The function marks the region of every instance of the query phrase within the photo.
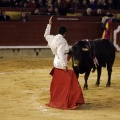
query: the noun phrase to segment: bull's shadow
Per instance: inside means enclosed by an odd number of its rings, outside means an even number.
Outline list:
[[[84,77],[85,81],[84,85],[84,89],[88,89],[88,81],[87,83],[90,73],[90,72],[94,72],[97,68],[97,79],[95,85],[99,87],[101,74],[102,67],[107,67],[108,75],[108,79],[106,85],[107,87],[111,85],[111,80],[112,68],[115,58],[115,52],[116,50],[114,46],[110,40],[106,39],[87,40],[85,38],[85,40],[81,40],[76,42],[71,48],[69,52],[69,56],[70,54],[72,58],[72,66],[75,73],[77,77],[78,78],[79,78],[79,74],[85,74]]]

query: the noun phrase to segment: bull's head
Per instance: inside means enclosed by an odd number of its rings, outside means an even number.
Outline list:
[[[88,43],[87,45],[88,41],[81,40],[83,41],[79,41],[74,44],[71,50],[73,65],[74,66],[78,66],[80,63],[83,64],[80,62],[84,61],[85,57],[86,58],[90,56],[88,55],[90,51],[90,48]]]

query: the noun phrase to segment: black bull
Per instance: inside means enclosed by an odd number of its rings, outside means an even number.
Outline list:
[[[106,86],[110,86],[111,82],[112,67],[115,59],[115,51],[116,51],[114,46],[109,40],[105,39],[99,39],[95,40],[85,40],[77,41],[72,47],[69,53],[72,57],[72,66],[78,79],[79,75],[85,73],[84,77],[85,81],[84,85],[84,89],[88,89],[88,85],[87,81],[91,71],[91,69],[93,73],[97,68],[97,77],[96,86],[99,86],[100,82],[100,79],[102,67],[106,67],[107,65],[108,76],[108,80]]]

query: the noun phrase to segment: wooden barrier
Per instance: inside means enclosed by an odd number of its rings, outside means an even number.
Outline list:
[[[47,43],[44,38],[44,34],[46,26],[50,17],[51,16],[42,16],[40,21],[32,21],[24,22],[20,21],[0,22],[0,46],[27,46],[46,46],[47,44]],[[51,33],[55,35],[59,26],[66,26],[68,30],[66,37],[67,40],[69,45],[73,45],[76,41],[83,39],[94,39],[101,38],[102,34],[102,30],[101,23],[99,22],[82,22],[76,17],[65,17],[58,16],[60,17],[54,17],[52,26]],[[111,40],[113,41],[113,33],[119,24],[120,23],[113,23],[111,26],[111,36],[112,36]],[[118,36],[117,40],[120,46],[120,42],[118,40],[119,37]],[[119,36],[119,34],[117,35]]]
[[[5,22],[0,22],[0,46],[46,46],[47,44],[47,43],[44,38],[44,32],[50,16],[45,16],[40,18],[42,19],[39,21],[35,21],[21,22],[17,21]],[[64,25],[62,26],[66,26],[68,29],[68,31],[66,35],[66,39],[68,40],[69,45],[71,45],[75,43],[77,41],[83,39],[93,39],[100,38],[102,34],[102,32],[101,23],[97,22],[76,22],[76,20],[74,17],[70,19],[66,19],[64,18],[58,19],[54,18],[53,21],[52,29],[51,30],[51,34],[56,34],[57,32],[58,27]]]

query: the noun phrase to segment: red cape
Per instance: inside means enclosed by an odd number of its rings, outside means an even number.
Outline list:
[[[47,104],[46,105],[50,107],[64,109],[73,109],[77,108],[81,105],[84,104],[84,99],[83,95],[82,90],[79,83],[73,70],[63,71],[65,70],[59,69],[54,68],[54,69],[49,73],[53,75],[52,82],[51,80],[50,93],[50,102]]]

